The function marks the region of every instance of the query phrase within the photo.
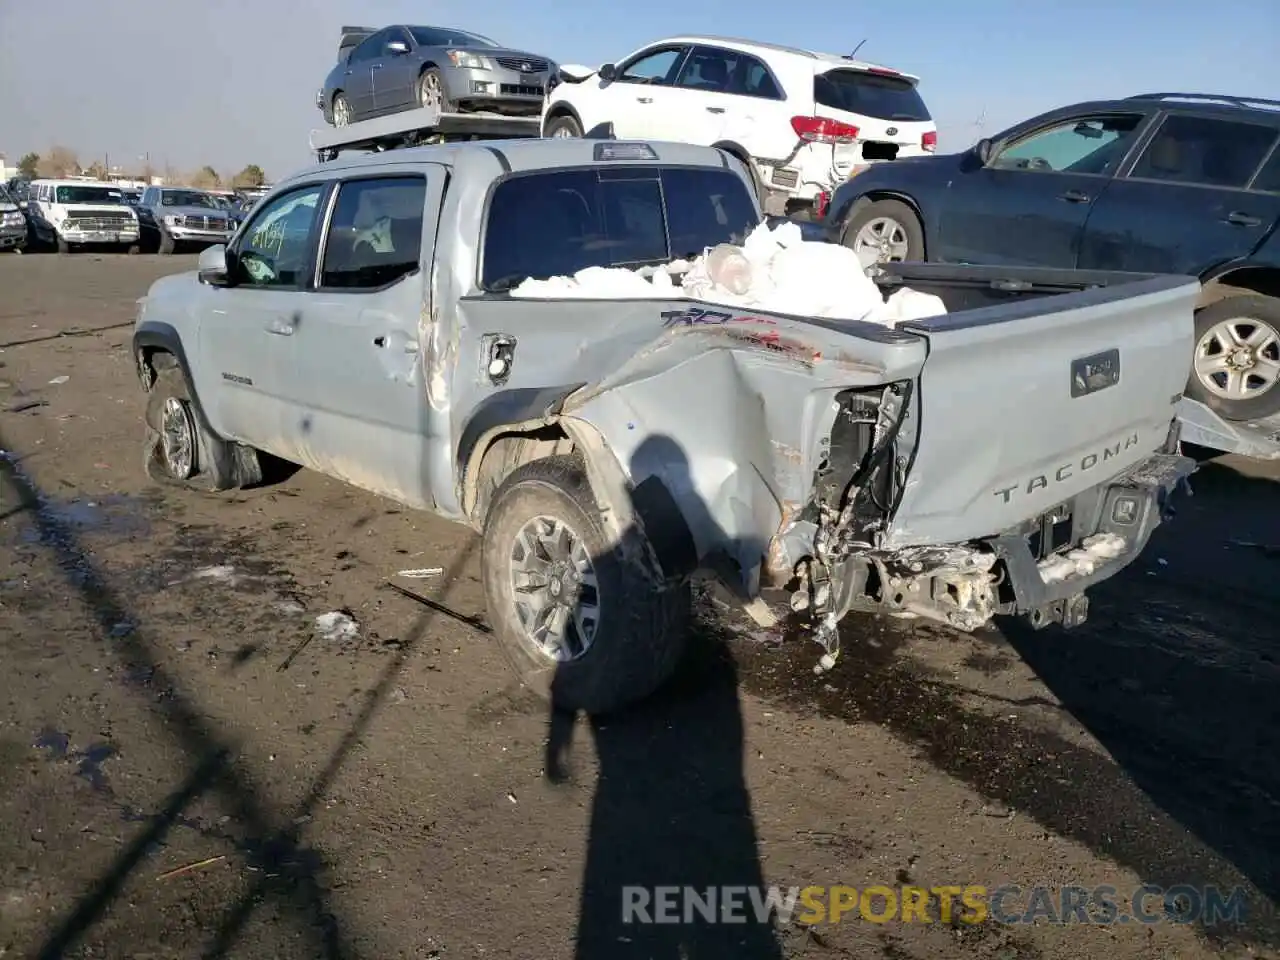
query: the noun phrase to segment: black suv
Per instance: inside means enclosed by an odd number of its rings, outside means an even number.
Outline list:
[[[1184,274],[1199,277],[1205,286],[1197,316],[1196,349],[1186,394],[1233,421],[1257,420],[1280,412],[1280,125],[1280,101],[1191,94],[1160,93],[1067,106],[1027,120],[959,154],[907,159],[874,165],[842,185],[831,198],[824,225],[832,236],[858,252],[864,263],[892,260],[1001,264]]]

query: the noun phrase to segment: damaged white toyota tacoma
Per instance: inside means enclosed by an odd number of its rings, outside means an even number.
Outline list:
[[[876,308],[839,302],[852,279],[830,276],[843,247],[795,244],[772,260],[769,294],[754,295],[736,268],[760,268],[760,213],[740,166],[714,148],[560,139],[428,146],[332,161],[276,185],[227,246],[205,250],[197,272],[158,280],[142,301],[132,343],[147,398],[145,456],[153,478],[216,491],[260,482],[259,450],[480,530],[492,630],[523,682],[566,707],[605,713],[650,694],[677,666],[685,639],[692,573],[712,571],[759,621],[802,610],[828,667],[838,651],[837,622],[853,610],[932,619],[969,631],[1003,614],[1072,627],[1087,616],[1086,588],[1124,568],[1142,550],[1194,463],[1180,454],[1176,419],[1199,284],[1188,278],[1023,269],[894,264],[867,284]]]

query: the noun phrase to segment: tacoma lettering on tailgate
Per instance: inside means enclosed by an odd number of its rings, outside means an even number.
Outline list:
[[[1099,464],[1119,456],[1121,452],[1139,444],[1140,436],[1135,432],[1096,453],[1089,453],[1078,460],[1063,464],[1051,472],[1035,475],[1020,483],[995,490],[992,494],[1002,498],[1003,503],[1009,503],[1017,491],[1021,491],[1029,495],[1040,489],[1045,489],[1054,484],[1064,482],[1072,478],[1078,472],[1085,472],[1092,469]]]

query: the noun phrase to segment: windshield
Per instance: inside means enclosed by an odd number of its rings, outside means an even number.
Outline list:
[[[168,207],[175,206],[198,207],[213,209],[218,209],[218,205],[211,195],[200,191],[190,190],[163,190],[160,205]]]
[[[4,185],[0,184],[0,202],[9,203],[15,202],[9,191]]]
[[[17,201],[27,200],[29,196],[29,182],[24,180],[17,180],[10,183],[9,188],[9,193],[12,198]]]
[[[120,204],[124,200],[120,190],[103,186],[58,186],[55,192],[55,202],[61,204]]]
[[[440,47],[499,47],[496,42],[483,36],[455,29],[423,27],[408,27],[409,31],[416,43],[423,46]]]
[[[834,70],[814,78],[814,98],[819,105],[876,119],[909,122],[927,122],[932,118],[913,82],[901,77],[867,73],[853,70]]]

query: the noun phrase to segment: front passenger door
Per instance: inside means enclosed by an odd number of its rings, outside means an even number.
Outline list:
[[[217,426],[229,437],[289,459],[289,447],[285,439],[298,425],[286,422],[283,399],[289,392],[288,380],[293,374],[293,335],[298,331],[302,292],[312,264],[315,225],[326,183],[302,186],[278,195],[259,207],[246,227],[240,231],[228,261],[232,285],[225,287],[204,286],[198,306],[201,356],[208,371],[206,381],[213,384]]]
[[[641,54],[619,67],[618,77],[605,88],[605,121],[613,123],[615,135],[621,139],[671,139],[669,132],[664,136],[673,102],[673,86],[688,49],[684,46],[665,46]]]
[[[1092,206],[1106,189],[1144,122],[1144,113],[1075,116],[1040,128],[999,146],[986,165],[959,172],[944,195],[937,234],[931,243],[930,259],[948,262],[1075,268],[1085,225]]]

